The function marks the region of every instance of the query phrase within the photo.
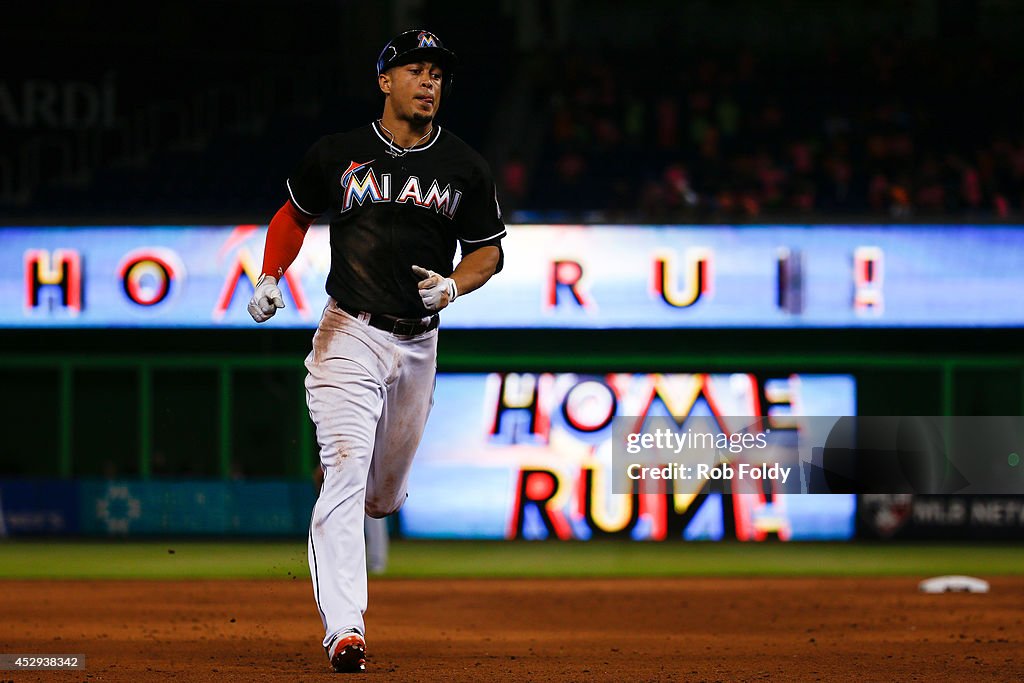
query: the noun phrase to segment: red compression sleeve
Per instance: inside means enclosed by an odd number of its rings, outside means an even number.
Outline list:
[[[262,273],[279,278],[295,259],[301,248],[306,232],[315,218],[302,212],[289,200],[280,208],[271,221],[267,234]]]

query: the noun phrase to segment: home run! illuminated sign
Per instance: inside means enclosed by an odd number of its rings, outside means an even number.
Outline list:
[[[678,420],[766,415],[770,430],[768,445],[811,439],[798,415],[855,414],[855,380],[848,375],[672,374],[495,373],[438,375],[434,405],[444,407],[432,413],[410,477],[409,496],[399,516],[404,535],[415,537],[584,540],[606,538],[642,540],[780,540],[847,539],[854,535],[854,496],[789,493],[769,485],[756,492],[727,495],[707,482],[684,488],[616,494],[613,490],[613,419],[629,416],[655,418],[671,415]]]
[[[445,327],[482,328],[893,327],[1021,326],[1024,318],[1024,226],[512,226],[505,242],[505,268],[483,291],[461,299],[442,315]],[[266,227],[244,225],[215,227],[2,228],[0,236],[0,327],[254,327],[245,309],[261,264]],[[327,227],[313,227],[283,286],[287,306],[266,326],[311,328],[326,300],[324,284],[331,260]]]

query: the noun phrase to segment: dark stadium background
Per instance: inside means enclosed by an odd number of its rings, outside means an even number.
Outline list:
[[[414,26],[436,32],[462,59],[453,96],[441,104],[440,122],[481,152],[493,170],[509,234],[506,271],[443,315],[435,403],[404,510],[388,519],[391,540],[386,571],[370,568],[367,630],[370,673],[405,680],[1023,680],[1024,495],[781,495],[775,486],[744,496],[719,481],[628,496],[607,493],[613,417],[649,398],[645,417],[676,404],[713,412],[711,393],[780,417],[775,436],[806,444],[785,414],[797,395],[862,416],[1024,416],[1024,307],[1006,282],[1024,282],[1024,4],[1016,0],[158,0],[131,2],[5,2],[0,32],[0,681],[16,653],[81,654],[91,680],[313,680],[329,675],[307,562],[306,539],[318,460],[302,384],[318,306],[299,306],[322,296],[323,262],[297,262],[281,313],[259,327],[244,314],[267,223],[287,197],[284,181],[304,151],[322,135],[365,125],[381,114],[374,60],[387,39]],[[134,297],[126,263],[152,263],[173,256],[158,302]],[[1023,487],[1018,418],[991,463],[1001,485]],[[964,574],[990,581],[988,594],[925,595],[922,579]],[[598,315],[557,277],[562,264],[588,269]],[[596,403],[609,417],[599,427],[572,422]],[[321,256],[326,230],[315,226],[304,255]],[[528,325],[513,330],[476,325],[479,310],[485,320]],[[74,282],[86,293],[84,307],[66,302]]]
[[[447,40],[462,58],[454,97],[442,108],[442,121],[485,155],[496,175],[508,222],[661,223],[1019,223],[1024,209],[1024,129],[1019,31],[1024,7],[1014,2],[956,0],[889,2],[633,2],[627,11],[615,2],[249,2],[223,1],[160,3],[29,2],[6,14],[0,47],[4,68],[0,106],[0,220],[7,225],[134,225],[266,223],[285,197],[283,180],[306,147],[322,134],[362,124],[379,114],[373,58],[390,35],[409,26],[427,26]],[[681,330],[647,331],[447,331],[442,339],[441,370],[556,370],[568,363],[562,350],[583,348],[604,356],[624,348],[649,358],[643,369],[573,361],[572,370],[695,370],[679,351],[724,371],[737,369],[714,358],[786,353],[819,370],[822,352],[851,356],[916,355],[936,361],[927,367],[857,369],[858,409],[861,414],[999,414],[1019,412],[1024,389],[1020,371],[943,366],[944,359],[1020,355],[1021,329]],[[150,356],[231,353],[272,362],[300,359],[308,349],[310,332],[291,330],[5,330],[0,330],[0,350],[8,360],[31,354],[109,359],[129,354]],[[139,475],[138,369],[98,367],[74,371],[75,476]],[[154,474],[214,476],[220,389],[215,372],[178,367],[151,375],[153,451],[181,454],[158,466]],[[300,477],[315,463],[315,452],[282,459],[304,442],[295,419],[281,430],[262,431],[259,405],[268,396],[289,416],[304,411],[297,371],[249,369],[232,379],[233,440],[242,477]],[[0,470],[3,476],[53,476],[57,470],[60,370],[8,363],[4,370],[3,410],[9,425]],[[943,402],[944,382],[956,381],[952,405]]]

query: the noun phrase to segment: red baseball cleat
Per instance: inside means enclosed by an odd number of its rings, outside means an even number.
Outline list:
[[[330,657],[331,664],[335,672],[342,673],[361,673],[366,671],[365,660],[365,639],[357,633],[351,633],[342,637],[335,643],[333,651]]]

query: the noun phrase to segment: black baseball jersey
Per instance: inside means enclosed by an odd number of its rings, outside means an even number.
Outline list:
[[[331,267],[326,286],[327,293],[345,306],[369,312],[419,318],[430,314],[422,304],[412,266],[417,265],[447,276],[452,274],[456,243],[461,244],[463,256],[485,245],[499,246],[505,231],[492,177],[485,161],[461,139],[436,125],[430,139],[406,151],[392,144],[389,136],[376,122],[353,131],[323,137],[311,147],[286,183],[293,203],[304,213],[315,216],[330,212]]]

